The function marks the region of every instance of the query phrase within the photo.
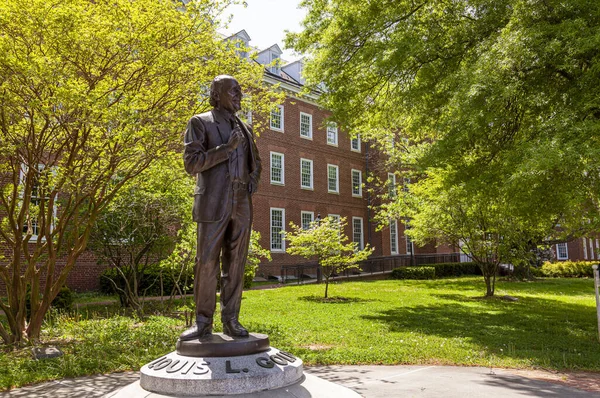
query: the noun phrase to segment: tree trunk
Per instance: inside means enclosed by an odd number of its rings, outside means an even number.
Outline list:
[[[483,275],[486,288],[486,292],[485,297],[493,297],[495,290],[495,278],[497,269],[497,265],[494,263],[485,262],[487,263],[482,263],[478,264],[481,270]]]

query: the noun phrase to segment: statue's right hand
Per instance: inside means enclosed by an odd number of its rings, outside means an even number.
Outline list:
[[[242,136],[241,135],[242,133],[239,127],[236,126],[232,131],[231,135],[227,144],[229,148],[231,151],[235,150],[240,143],[241,141]]]

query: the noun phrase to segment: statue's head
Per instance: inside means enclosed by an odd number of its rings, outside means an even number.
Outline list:
[[[217,109],[223,109],[228,111],[233,114],[241,109],[242,90],[236,79],[228,75],[219,75],[213,79],[210,89],[210,105]]]

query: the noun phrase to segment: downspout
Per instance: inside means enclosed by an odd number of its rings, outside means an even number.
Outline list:
[[[370,246],[373,247],[372,241],[371,218],[371,194],[369,189],[367,189],[367,217],[368,235],[367,239]],[[367,141],[365,144],[365,178],[368,179],[369,169],[369,144]]]

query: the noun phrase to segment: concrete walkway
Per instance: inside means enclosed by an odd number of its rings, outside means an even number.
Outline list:
[[[514,398],[533,397],[600,397],[600,374],[581,374],[574,377],[539,371],[522,371],[476,367],[426,366],[328,366],[306,368],[305,372],[350,388],[367,398],[417,397],[421,398],[436,397],[450,398],[457,397]],[[67,379],[35,385],[0,393],[0,398],[34,397],[43,398],[93,398],[106,396],[138,380],[140,375],[136,372],[114,374]]]

